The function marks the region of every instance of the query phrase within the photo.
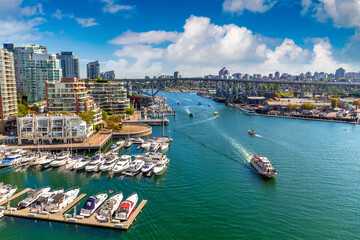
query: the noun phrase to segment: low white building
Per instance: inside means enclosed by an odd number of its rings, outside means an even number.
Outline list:
[[[48,144],[78,142],[82,142],[88,138],[94,133],[92,124],[87,125],[79,116],[75,114],[65,115],[60,114],[52,115],[44,114],[46,115],[33,115],[29,114],[28,116],[22,117],[17,118],[17,123],[18,143],[19,145],[27,143],[38,144]]]

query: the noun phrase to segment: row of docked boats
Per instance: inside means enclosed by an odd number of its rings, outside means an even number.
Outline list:
[[[138,145],[137,149],[141,149],[149,151],[154,151],[154,152],[159,150],[164,151],[168,149],[173,140],[172,138],[164,137],[159,137],[161,138],[156,138],[145,140],[141,138],[129,138],[125,140],[121,140],[117,142],[111,146],[111,150],[116,150],[121,147],[128,148],[132,145]]]
[[[5,184],[1,182],[0,183],[0,202],[6,201],[9,198],[14,195],[14,194],[17,190],[17,187],[15,187],[9,184]]]

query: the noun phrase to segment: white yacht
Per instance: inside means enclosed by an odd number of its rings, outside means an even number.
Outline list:
[[[58,190],[57,190],[50,192],[42,193],[37,199],[36,201],[32,203],[30,208],[30,212],[36,213],[41,212],[43,211],[43,207],[46,206],[47,203],[52,201],[55,196],[59,193],[63,193],[65,191],[62,189]]]
[[[126,140],[124,144],[125,149],[126,148],[129,148],[132,144],[133,143],[129,140]]]
[[[76,163],[73,167],[74,170],[83,170],[91,160],[91,158],[89,157],[84,157]]]
[[[17,154],[8,154],[0,163],[0,168],[2,167],[6,167],[21,163],[21,162],[23,158],[20,154],[16,153]]]
[[[100,166],[100,170],[103,172],[104,172],[112,170],[116,163],[119,159],[117,155],[117,153],[113,153],[115,154],[110,154],[110,155],[106,157],[104,163]]]
[[[45,187],[47,188],[37,189],[30,190],[26,198],[19,202],[17,208],[17,209],[21,209],[26,208],[36,201],[41,195],[42,194],[47,193],[50,191],[50,187]]]
[[[155,141],[151,143],[149,150],[152,151],[157,151],[159,148],[160,147],[158,142]]]
[[[246,115],[255,115],[255,111],[250,109],[245,109],[244,112]]]
[[[46,159],[49,154],[47,152],[43,153],[44,152],[39,152],[37,158],[36,158],[31,161],[30,161],[28,165],[31,166],[41,165],[40,164],[44,159]]]
[[[134,138],[132,141],[133,144],[143,144],[145,142],[142,138],[138,137],[139,138]]]
[[[38,153],[29,153],[29,154],[23,157],[21,161],[20,161],[22,165],[26,165],[35,160],[38,159]]]
[[[149,149],[151,145],[151,141],[147,141],[145,142],[141,145],[141,149],[142,148],[146,150],[148,150]]]
[[[160,148],[162,152],[163,151],[164,151],[168,149],[169,145],[169,144],[165,142],[166,143],[162,143]]]
[[[57,167],[65,165],[68,161],[69,160],[70,152],[66,151],[62,151],[64,152],[61,152],[57,155],[55,160],[50,163],[51,166],[53,167]]]
[[[124,144],[126,142],[123,140],[121,140],[115,143],[117,144],[115,145],[119,146]]]
[[[165,163],[161,161],[159,161],[155,166],[153,171],[155,175],[159,175],[165,172],[167,168],[167,167],[166,163]]]
[[[136,159],[130,163],[129,167],[126,171],[125,174],[128,176],[134,176],[138,174],[141,170],[141,169],[145,164],[143,160]]]
[[[55,213],[60,211],[73,201],[75,200],[79,193],[80,189],[79,188],[77,189],[69,190],[69,191],[56,194],[47,204],[44,208],[44,210],[51,213]]]
[[[124,201],[120,204],[120,207],[118,211],[116,212],[115,219],[127,221],[125,220],[128,220],[134,210],[138,200],[138,195],[135,193],[129,197]]]
[[[12,196],[17,191],[17,187],[13,187],[12,185],[8,184],[1,184],[0,187],[0,202],[2,202],[6,200]]]
[[[268,159],[268,158],[265,157],[261,155],[253,155],[253,156],[250,161],[250,162],[255,169],[261,174],[267,177],[271,178],[272,176],[277,174],[277,169],[273,167]]]
[[[154,167],[156,165],[152,162],[154,161],[148,160],[146,162],[145,160],[145,165],[141,168],[141,172],[146,173],[150,172]]]
[[[99,211],[97,216],[96,217],[97,220],[103,222],[109,221],[109,220],[111,217],[119,207],[121,202],[123,199],[123,195],[124,194],[120,193],[113,196],[107,200],[106,201],[102,206]]]
[[[95,155],[91,158],[90,162],[86,165],[85,170],[88,172],[98,172],[100,169],[101,164],[103,163],[103,159],[102,154],[96,154],[98,155]]]
[[[73,156],[71,159],[70,158],[67,162],[65,166],[66,169],[72,170],[76,163],[82,160],[83,158],[83,156],[81,155],[77,155]]]
[[[104,203],[107,198],[107,194],[103,193],[105,194],[97,194],[99,195],[89,197],[83,207],[81,208],[80,215],[85,217],[89,217]]]
[[[49,155],[47,156],[43,159],[39,161],[39,163],[41,166],[47,168],[45,167],[50,166],[51,162],[53,162],[56,158],[56,156],[54,155]]]
[[[149,152],[144,155],[144,157],[146,160],[149,159],[153,161],[155,163],[159,162],[160,161],[165,162],[163,163],[167,164],[169,163],[169,159],[165,155],[161,153]]]
[[[122,155],[119,160],[115,165],[112,170],[115,173],[119,173],[124,171],[129,168],[129,167],[131,160],[131,156],[129,155]]]

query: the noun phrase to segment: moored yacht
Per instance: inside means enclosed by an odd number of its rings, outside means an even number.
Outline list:
[[[122,155],[119,160],[114,166],[112,170],[115,173],[119,173],[124,171],[129,168],[129,167],[131,160],[131,156],[129,155]]]
[[[160,162],[157,162],[153,169],[153,173],[156,175],[160,175],[166,171],[167,167],[166,163],[162,161],[158,161]]]
[[[277,174],[277,169],[273,167],[268,159],[268,158],[265,157],[261,155],[253,155],[253,156],[250,161],[250,162],[255,169],[261,174],[267,177],[271,178],[272,176]]]
[[[91,158],[89,157],[84,157],[76,163],[73,167],[74,170],[83,170],[91,160]]]
[[[90,162],[86,165],[85,170],[88,172],[96,172],[100,170],[100,167],[103,162],[103,159],[102,154],[96,154],[98,155],[94,155],[91,159]]]
[[[148,160],[147,160],[144,165],[141,169],[141,172],[146,173],[147,173],[153,169],[155,165],[153,162],[154,161]]]
[[[169,144],[165,142],[166,143],[162,143],[160,148],[162,152],[163,151],[164,151],[168,149],[169,145]]]
[[[39,162],[40,165],[44,168],[51,166],[50,164],[56,159],[56,156],[54,155],[49,155],[47,156],[41,160]]]
[[[7,200],[9,198],[16,192],[17,188],[18,187],[13,187],[12,185],[8,184],[2,184],[0,187],[0,202]]]
[[[120,208],[119,209],[116,213],[115,219],[122,220],[128,220],[130,216],[134,210],[138,200],[138,195],[135,193],[129,197],[124,201],[120,204]]]
[[[20,154],[16,153],[17,154],[10,154],[5,157],[5,159],[3,159],[0,163],[0,168],[2,167],[6,167],[14,165],[20,163],[22,160],[22,156]]]
[[[123,199],[123,195],[124,194],[120,193],[113,196],[107,200],[106,201],[101,207],[99,211],[97,217],[96,215],[97,220],[102,221],[108,221],[115,212],[119,208],[120,204]]]
[[[21,209],[25,208],[29,206],[38,199],[41,195],[42,194],[48,193],[50,191],[50,187],[45,187],[47,188],[37,189],[30,190],[26,198],[19,202],[17,208],[17,209]]]
[[[66,169],[72,170],[75,164],[83,159],[83,156],[81,155],[76,155],[74,156],[70,159],[67,161],[66,166],[65,164]]]
[[[47,203],[51,202],[56,195],[60,193],[62,193],[65,191],[63,189],[57,190],[50,192],[42,193],[36,200],[36,201],[31,204],[30,212],[41,212],[43,211],[43,207],[47,205]]]
[[[141,170],[141,169],[144,165],[145,164],[144,161],[137,159],[133,161],[130,164],[128,169],[127,169],[125,174],[128,176],[134,176],[138,174]]]
[[[51,202],[50,200],[44,208],[44,210],[51,213],[55,213],[60,211],[73,201],[77,196],[79,193],[80,189],[79,188],[77,189],[70,190],[66,192],[59,193],[52,197]]]
[[[65,165],[69,159],[70,154],[71,153],[67,151],[63,151],[61,152],[57,155],[55,160],[50,163],[51,166],[53,167],[57,167]]]
[[[245,109],[244,112],[246,115],[255,115],[255,111],[250,109]]]
[[[104,163],[100,166],[100,170],[103,172],[104,172],[112,170],[116,163],[119,159],[117,155],[117,153],[113,153],[115,154],[110,154],[110,155],[106,157]]]
[[[105,194],[97,194],[99,195],[89,197],[83,207],[81,208],[80,215],[86,217],[90,217],[105,201],[107,197],[107,194],[103,193]]]

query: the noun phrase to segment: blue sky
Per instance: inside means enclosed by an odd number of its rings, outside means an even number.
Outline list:
[[[101,71],[114,70],[118,78],[129,77],[142,77],[146,75],[172,74],[176,69],[186,76],[201,76],[205,74],[216,74],[221,67],[225,66],[232,72],[269,74],[267,73],[278,71],[296,74],[307,71],[319,71],[334,72],[336,68],[343,67],[348,71],[359,71],[360,37],[359,31],[360,23],[360,0],[191,0],[71,0],[0,0],[0,43],[13,42],[18,45],[35,43],[47,46],[50,53],[56,53],[62,51],[73,51],[81,60],[81,76],[86,77],[85,65],[89,61],[98,59],[101,63]]]

